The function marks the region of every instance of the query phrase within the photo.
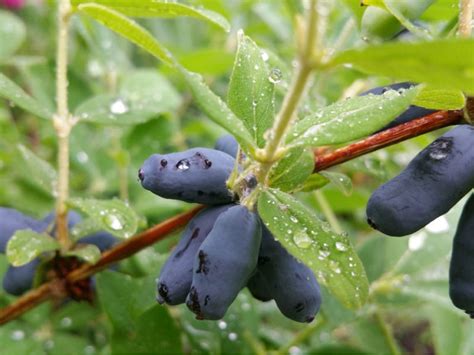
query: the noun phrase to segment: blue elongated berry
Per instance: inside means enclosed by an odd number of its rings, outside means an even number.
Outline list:
[[[191,289],[186,301],[188,308],[195,313],[198,319],[219,319],[223,317],[228,308],[234,300],[239,292],[243,288],[254,271],[257,264],[258,254],[261,238],[261,222],[255,213],[248,211],[244,206],[236,205],[221,214],[216,221],[213,228],[199,249],[195,257],[193,271],[193,279]]]
[[[377,189],[372,195],[368,203],[366,211],[369,225],[383,233],[394,236],[403,236],[415,232],[436,218],[446,213],[465,195],[474,187],[474,127],[467,125],[461,125],[451,130],[434,141],[414,158],[403,172]]]
[[[158,293],[157,298],[158,302],[173,305],[184,303],[191,287],[193,272],[194,258],[199,248],[213,227],[216,220],[222,212],[223,212],[233,205],[221,205],[223,206],[208,207],[196,215],[189,223],[184,231],[178,244],[171,254],[162,268],[157,283],[157,289]]]
[[[161,197],[195,203],[214,205],[231,203],[235,198],[227,188],[226,181],[234,166],[234,159],[229,155],[223,152],[206,148],[195,148],[183,152],[173,153],[163,155],[155,154],[148,158],[139,171],[139,178],[143,187]]]
[[[12,295],[18,296],[22,294],[28,290],[32,288],[35,275],[38,267],[40,263],[39,259],[35,259],[30,262],[24,265],[17,267],[9,266],[4,276],[3,281],[3,287],[6,292]]]
[[[254,298],[258,300],[263,302],[267,302],[273,299],[273,296],[262,273],[258,270],[258,266],[257,269],[248,281],[247,283],[247,287]],[[257,263],[260,263],[260,255]],[[263,239],[263,233],[262,236]]]
[[[226,134],[226,135],[221,136],[217,141],[214,148],[217,150],[224,152],[228,154],[234,158],[236,158],[238,151],[239,145],[235,138],[231,135],[230,134]]]
[[[263,295],[267,298],[271,297],[276,303],[281,312],[287,317],[295,321],[302,322],[311,322],[319,311],[321,303],[321,295],[319,285],[313,273],[307,266],[296,259],[278,242],[274,238],[268,229],[264,227],[262,233],[262,241],[258,261],[257,273],[261,283],[265,286]]]
[[[450,291],[450,297],[454,305],[458,308],[463,310],[474,319],[474,265],[473,261],[474,251],[474,194],[472,194],[464,207],[461,217],[459,221],[453,243],[452,255],[450,265],[449,283]]]

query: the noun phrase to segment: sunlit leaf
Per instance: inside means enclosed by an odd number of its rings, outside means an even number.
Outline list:
[[[430,109],[445,110],[452,110],[461,109],[464,107],[466,99],[462,91],[458,90],[450,89],[446,89],[427,85],[423,85],[420,89],[415,98],[412,104]]]
[[[296,123],[287,136],[287,142],[292,146],[299,146],[303,145],[316,146],[344,143],[366,136],[376,131],[384,126],[406,110],[413,100],[418,89],[414,88],[402,91],[389,90],[382,95],[374,95],[360,96],[344,100],[323,108]]]
[[[467,53],[474,53],[474,39],[444,39],[429,42],[411,43],[390,43],[345,51],[334,57],[329,65],[346,64],[351,64],[365,72],[372,74],[388,76],[395,79],[406,80],[422,83],[427,83],[447,89],[458,89],[474,95],[474,56]]]
[[[101,227],[100,229],[105,230],[118,237],[123,238],[128,238],[134,235],[138,226],[138,218],[134,211],[127,204],[122,201],[117,199],[111,200],[100,200],[92,199],[74,198],[69,200],[70,205],[81,210],[90,217]]]
[[[227,100],[229,107],[244,123],[247,129],[253,136],[259,147],[263,147],[265,143],[264,134],[272,126],[275,108],[274,95],[274,84],[281,79],[281,74],[278,69],[271,70],[267,63],[269,56],[264,52],[247,36],[242,32],[238,33],[238,48],[230,81]]]
[[[364,268],[348,237],[334,232],[312,212],[291,196],[272,188],[261,193],[258,202],[258,209],[260,216],[277,240],[295,256],[313,270],[319,282],[325,285],[338,300],[348,308],[356,309],[361,307],[366,301],[368,293],[368,283]]]
[[[83,244],[77,246],[73,249],[65,253],[65,255],[70,256],[74,256],[87,262],[88,263],[92,264],[96,263],[99,259],[101,255],[101,253],[98,247],[94,245],[90,244],[84,245]]]
[[[269,185],[274,188],[278,188],[284,191],[292,191],[298,188],[302,184],[304,183],[314,170],[314,156],[311,149],[295,148],[285,155],[283,159],[276,163],[270,172],[269,179]]]
[[[72,4],[77,6],[78,5],[91,3],[103,5],[118,11],[128,16],[135,17],[151,17],[172,18],[184,16],[197,18],[208,22],[218,26],[228,32],[230,29],[230,25],[226,19],[221,15],[213,11],[175,2],[155,0],[142,0],[138,1],[134,0],[96,0],[90,1],[76,0],[72,0]]]
[[[60,247],[59,243],[52,237],[44,233],[37,233],[31,230],[20,230],[15,232],[15,233],[7,243],[6,252],[8,261],[14,266],[21,266],[31,261],[44,252],[53,251],[59,249]]]
[[[78,6],[78,9],[82,12],[93,18],[104,25],[142,48],[154,56],[167,64],[171,64],[171,57],[167,49],[162,46],[149,32],[137,23],[117,11],[101,5],[92,3],[86,3]]]

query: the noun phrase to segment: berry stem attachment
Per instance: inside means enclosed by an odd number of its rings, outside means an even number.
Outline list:
[[[54,120],[54,125],[58,139],[58,177],[56,207],[56,216],[57,238],[63,250],[67,249],[69,245],[68,234],[67,209],[66,203],[69,196],[69,135],[74,121],[71,117],[68,107],[68,80],[67,76],[68,56],[68,38],[71,10],[71,5],[69,0],[60,0],[58,6],[58,31],[56,61],[56,97],[57,111]]]

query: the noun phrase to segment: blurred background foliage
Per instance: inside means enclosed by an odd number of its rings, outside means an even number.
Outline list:
[[[435,132],[371,154],[331,169],[351,177],[353,188],[342,189],[330,183],[319,192],[300,193],[299,197],[324,217],[320,204],[326,201],[357,248],[366,268],[371,284],[370,301],[364,308],[356,312],[346,310],[332,297],[324,297],[322,311],[311,325],[302,325],[286,320],[278,311],[273,302],[261,303],[242,292],[224,319],[217,322],[197,322],[184,307],[167,308],[157,305],[154,298],[154,280],[169,251],[176,242],[177,235],[135,255],[120,264],[120,273],[102,272],[95,280],[98,296],[94,305],[83,303],[45,304],[0,328],[0,354],[96,354],[146,352],[181,353],[245,353],[336,354],[347,353],[474,354],[474,324],[452,306],[448,297],[447,274],[452,239],[462,204],[409,238],[388,238],[370,229],[365,222],[365,206],[372,190],[398,173],[416,153],[441,132]],[[195,106],[185,85],[173,71],[92,20],[74,17],[70,39],[69,102],[72,112],[95,112],[94,117],[81,116],[82,122],[74,128],[71,140],[71,187],[73,197],[124,198],[150,226],[190,207],[185,203],[160,198],[142,189],[137,182],[137,170],[147,156],[155,152],[165,153],[197,146],[211,147],[224,131],[206,118]],[[295,49],[293,20],[301,10],[299,1],[197,0],[188,3],[217,11],[230,21],[233,30],[228,34],[211,25],[188,18],[140,20],[188,69],[204,75],[214,91],[225,98],[236,46],[236,31],[241,28],[268,53],[270,62],[283,73],[277,88],[281,98],[290,80]],[[56,5],[54,1],[30,0],[24,8],[15,12],[0,10],[0,70],[48,108],[54,109],[54,63],[56,24]],[[51,123],[31,115],[5,100],[0,100],[0,205],[15,208],[37,217],[45,216],[53,207],[55,197],[33,177],[35,172],[22,157],[20,144],[55,165],[56,139]],[[303,113],[374,87],[390,83],[390,78],[369,77],[346,66],[317,74],[303,108]],[[330,47],[343,50],[363,43],[356,20],[361,10],[351,1],[331,1],[330,21],[326,38]],[[440,1],[422,17],[422,24],[436,33],[446,32],[456,14],[450,1]],[[0,292],[0,307],[15,299]],[[0,276],[5,272],[7,264],[5,256],[0,254]]]

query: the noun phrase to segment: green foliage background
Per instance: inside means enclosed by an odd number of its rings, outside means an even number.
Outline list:
[[[354,245],[365,267],[370,283],[369,302],[359,311],[349,311],[324,290],[323,310],[312,325],[302,325],[286,320],[278,311],[274,303],[261,303],[252,299],[247,291],[242,292],[224,319],[218,322],[198,322],[183,306],[168,308],[157,305],[154,298],[155,277],[177,239],[177,235],[135,255],[120,264],[120,273],[105,271],[94,278],[98,296],[95,305],[68,302],[60,307],[45,304],[0,328],[1,351],[10,354],[75,354],[152,352],[173,353],[264,353],[268,351],[298,353],[348,353],[379,354],[400,351],[409,353],[474,354],[474,325],[452,306],[448,297],[447,274],[451,243],[462,202],[438,222],[407,238],[388,238],[368,228],[365,221],[365,206],[372,190],[396,174],[417,152],[440,133],[435,132],[354,160],[330,170],[350,177],[353,186],[331,183],[319,190],[319,197],[313,192],[301,192],[296,195],[324,220],[320,196],[327,201]],[[152,225],[190,207],[185,203],[162,199],[142,189],[137,181],[136,172],[146,157],[155,152],[165,153],[197,146],[211,147],[224,130],[211,121],[196,105],[182,76],[88,17],[74,17],[70,41],[69,96],[70,109],[82,119],[71,135],[71,185],[73,197],[126,198],[139,217],[140,228]],[[15,14],[0,10],[0,70],[41,103],[37,108],[25,103],[36,115],[27,113],[10,100],[0,100],[0,205],[13,207],[36,217],[43,217],[53,208],[54,200],[50,186],[55,174],[28,156],[31,152],[55,166],[56,140],[52,124],[39,118],[54,110],[54,60],[56,27],[55,2],[31,4]],[[232,32],[226,33],[216,25],[190,18],[160,19],[143,19],[139,21],[189,70],[202,74],[212,89],[222,98],[226,97],[237,43],[236,29],[242,28],[268,56],[269,65],[283,74],[275,87],[277,108],[291,79],[295,48],[293,16],[301,10],[297,1],[236,1],[211,0],[188,2],[216,11],[229,20]],[[307,115],[348,95],[352,96],[366,89],[393,82],[390,77],[370,76],[350,67],[340,66],[317,73],[301,114]],[[346,49],[361,46],[361,36],[350,1],[333,1],[326,40],[328,45]],[[436,1],[423,18],[434,33],[441,33],[457,14],[445,10],[457,1]],[[375,53],[372,60],[360,61],[367,72],[383,66]],[[415,63],[427,63],[422,51],[406,54]],[[472,83],[452,80],[450,89],[469,88]],[[0,291],[0,307],[15,300]],[[7,269],[6,257],[0,254],[0,276]],[[391,343],[389,327],[393,330],[397,345]],[[447,77],[433,78],[435,84]],[[342,54],[335,60],[344,63]]]

